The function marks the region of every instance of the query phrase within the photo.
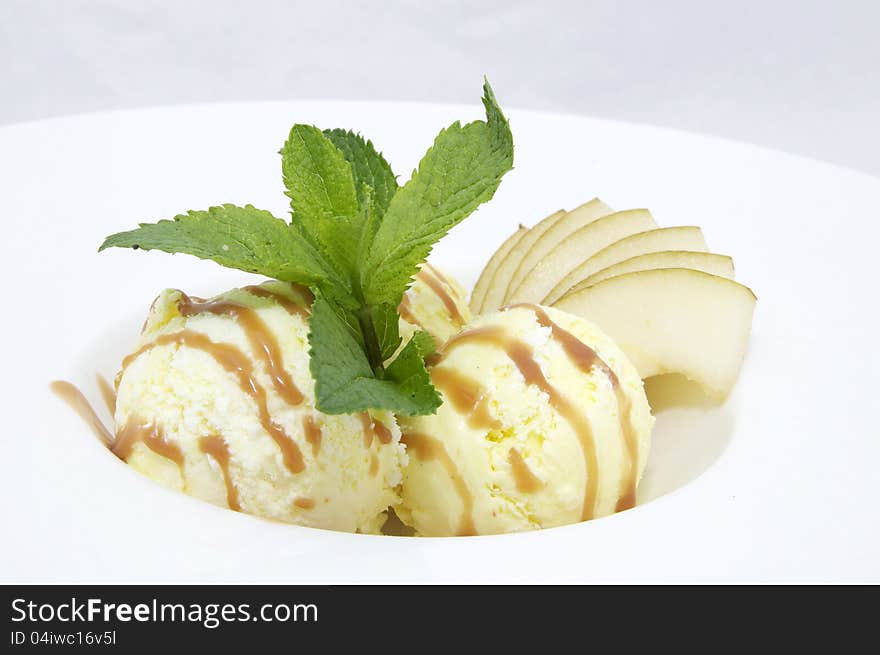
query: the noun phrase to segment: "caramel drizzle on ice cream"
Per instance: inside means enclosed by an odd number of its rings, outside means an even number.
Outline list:
[[[234,485],[229,467],[231,454],[228,446],[224,439],[218,435],[203,437],[199,439],[199,449],[205,454],[211,457],[219,466],[223,476],[226,489],[227,504],[230,509],[237,511],[241,511],[237,490]]]
[[[391,443],[392,435],[389,429],[380,421],[376,421],[367,411],[358,413],[358,417],[361,422],[365,448],[370,448],[374,436],[383,444]]]
[[[421,280],[434,292],[444,305],[449,313],[453,321],[459,326],[463,325],[465,321],[461,314],[455,301],[447,290],[448,281],[441,281],[439,273],[432,267],[426,263],[416,276]]]
[[[75,411],[86,423],[101,442],[108,446],[113,443],[114,437],[101,420],[90,403],[76,386],[69,382],[61,380],[50,382],[50,390]]]
[[[631,417],[631,401],[621,387],[618,376],[614,372],[598,355],[595,351],[574,335],[562,328],[552,320],[541,307],[530,304],[519,304],[512,307],[524,307],[534,312],[539,324],[543,327],[551,329],[551,335],[562,347],[573,364],[582,371],[589,374],[594,368],[599,369],[608,379],[614,390],[618,406],[618,413],[628,457],[625,460],[625,469],[622,476],[618,502],[615,509],[620,511],[634,507],[636,499],[638,458],[638,441]]]
[[[97,415],[93,407],[78,388],[70,382],[58,380],[50,383],[50,389],[79,415],[93,431],[102,443],[115,455],[124,461],[129,457],[136,443],[141,442],[153,452],[175,462],[183,474],[184,455],[177,444],[167,441],[161,428],[131,416],[125,426],[114,436]],[[98,380],[104,380],[99,375]],[[109,387],[105,380],[104,385]]]
[[[581,444],[586,470],[586,490],[581,512],[581,520],[588,520],[594,517],[598,486],[598,467],[595,440],[590,423],[585,415],[567,398],[548,382],[534,356],[530,346],[509,334],[505,329],[497,326],[485,326],[461,332],[445,343],[440,356],[440,361],[455,347],[470,342],[484,343],[502,348],[519,370],[527,384],[536,386],[548,396],[550,403],[569,424],[577,436]]]
[[[401,318],[407,322],[421,329],[425,329],[417,319],[413,313],[411,301],[409,295],[405,293],[398,307],[398,312]]]
[[[234,319],[242,329],[255,356],[262,361],[277,392],[289,405],[298,406],[304,402],[305,397],[294,383],[289,373],[284,367],[281,347],[276,337],[255,309],[229,300],[216,300],[202,301],[191,298],[182,292],[177,308],[182,316],[189,317],[205,313],[228,316]]]
[[[425,263],[416,275],[438,298],[442,302],[450,316],[451,320],[460,326],[466,322],[449,290],[452,286],[448,279],[428,263]],[[398,307],[398,313],[403,320],[423,330],[429,331],[420,322],[413,311],[412,302],[409,293],[405,293]],[[437,341],[437,336],[432,334]]]
[[[452,404],[458,412],[466,415],[468,425],[475,429],[500,429],[504,426],[499,420],[492,416],[489,407],[490,396],[488,392],[479,382],[452,369],[437,366],[431,370],[431,378],[432,382]]]
[[[303,417],[303,427],[306,440],[311,444],[313,456],[317,457],[320,451],[322,436],[322,430],[320,424],[317,422],[312,414],[308,414]]]
[[[515,448],[511,448],[508,453],[508,459],[518,492],[527,493],[535,493],[543,487],[544,483],[531,471],[520,452]]]
[[[294,500],[293,504],[297,507],[305,510],[309,510],[314,508],[316,503],[312,498],[301,497]]]
[[[454,461],[449,455],[442,442],[426,434],[414,432],[409,432],[404,434],[401,440],[407,447],[407,451],[414,453],[421,461],[438,461],[447,472],[462,502],[463,508],[462,514],[457,532],[458,536],[471,536],[477,534],[473,518],[473,497],[468,486],[460,474]]]
[[[189,330],[184,330],[179,332],[161,335],[151,342],[146,344],[123,360],[122,367],[123,371],[136,359],[146,352],[158,346],[171,345],[178,345],[202,351],[210,356],[223,368],[236,376],[240,388],[256,402],[261,424],[264,429],[276,443],[281,451],[285,466],[293,473],[301,473],[305,467],[303,456],[295,441],[271,417],[268,409],[266,392],[256,379],[251,361],[240,349],[230,344],[214,342],[203,334]]]
[[[302,306],[289,297],[281,293],[259,285],[255,285],[247,286],[242,289],[250,294],[261,298],[273,300],[291,314],[307,317],[311,314],[309,308],[314,300],[314,296],[308,288],[297,284],[291,284],[291,288],[304,299],[306,306]]]
[[[121,429],[117,431],[116,437],[110,448],[111,452],[123,461],[127,461],[133,451],[135,444],[141,443],[155,453],[174,462],[179,467],[182,476],[184,471],[184,454],[177,444],[167,440],[163,428],[158,424],[146,422],[137,416],[131,415]]]

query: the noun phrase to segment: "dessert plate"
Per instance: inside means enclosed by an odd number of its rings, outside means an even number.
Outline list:
[[[271,523],[164,490],[115,459],[48,387],[50,379],[69,379],[83,389],[107,422],[94,376],[112,377],[122,356],[131,348],[152,297],[167,286],[206,296],[254,279],[206,262],[159,253],[95,252],[103,237],[124,227],[223,202],[256,204],[284,216],[286,209],[275,152],[294,122],[356,128],[377,143],[405,180],[441,124],[482,116],[478,106],[316,101],[206,105],[94,114],[0,128],[0,175],[3,181],[4,364],[3,384],[6,470],[2,480],[4,538],[0,542],[0,581],[138,583],[683,582],[880,581],[877,463],[880,458],[880,430],[875,417],[880,389],[880,358],[876,346],[880,180],[863,174],[742,144],[662,129],[589,118],[508,109],[516,145],[515,170],[505,177],[495,198],[441,241],[431,259],[470,287],[495,247],[521,222],[532,224],[553,211],[599,196],[615,208],[649,207],[660,225],[701,225],[712,250],[735,256],[738,279],[754,289],[759,299],[748,357],[736,388],[724,407],[705,406],[688,388],[653,390],[652,401],[658,417],[651,457],[636,509],[590,522],[526,534],[438,539],[353,535]]]

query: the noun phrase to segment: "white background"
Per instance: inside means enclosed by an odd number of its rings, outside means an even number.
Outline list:
[[[880,174],[880,82],[880,3],[875,0],[829,1],[704,1],[628,2],[621,0],[566,2],[499,0],[484,2],[375,0],[368,2],[330,0],[290,1],[24,0],[0,0],[0,124],[88,111],[191,102],[288,98],[341,98],[477,102],[482,74],[488,74],[503,105],[589,114],[674,127],[756,143]]]

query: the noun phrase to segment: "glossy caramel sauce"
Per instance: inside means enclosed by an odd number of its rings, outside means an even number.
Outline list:
[[[591,426],[585,414],[579,410],[575,404],[548,382],[534,357],[531,346],[509,334],[505,329],[497,326],[486,326],[464,331],[455,336],[444,345],[440,360],[454,348],[465,343],[476,342],[497,346],[503,350],[519,370],[527,384],[536,386],[548,396],[551,405],[569,424],[580,442],[586,470],[586,486],[584,500],[581,511],[581,520],[587,520],[594,517],[599,475],[595,440]]]
[[[322,436],[322,430],[320,424],[317,422],[312,414],[308,414],[303,417],[303,425],[305,438],[311,445],[313,457],[317,457],[320,451]]]
[[[250,345],[255,357],[262,361],[277,392],[289,405],[298,406],[306,399],[296,386],[284,366],[281,347],[274,334],[255,309],[232,301],[224,300],[197,301],[182,293],[177,307],[183,317],[190,317],[205,313],[232,317],[242,329]]]
[[[179,332],[161,335],[125,358],[122,365],[123,371],[136,359],[146,352],[158,346],[169,345],[179,345],[199,350],[209,355],[222,367],[229,372],[234,374],[242,391],[251,397],[256,403],[260,422],[263,428],[277,444],[281,452],[285,466],[293,473],[300,473],[305,466],[302,454],[295,441],[286,433],[284,429],[271,418],[268,408],[266,391],[256,379],[251,361],[241,350],[230,344],[214,342],[203,334],[189,330],[184,330]]]
[[[373,425],[371,417],[368,412],[361,412],[357,415],[361,423],[364,445],[365,449],[371,446],[374,435]]]
[[[100,393],[109,411],[111,416],[115,416],[116,394],[114,387],[101,375],[97,373],[95,376],[97,385]]]
[[[490,397],[488,393],[479,382],[452,369],[438,366],[431,369],[431,379],[434,386],[442,392],[445,399],[449,401],[458,412],[465,415],[469,426],[476,429],[500,429],[504,426],[500,421],[492,416],[489,407]]]
[[[113,434],[106,427],[96,413],[92,406],[78,388],[70,382],[59,380],[49,383],[51,391],[69,406],[86,422],[98,439],[108,446],[112,444],[114,440]]]
[[[314,300],[314,296],[308,288],[300,285],[292,284],[291,286],[296,293],[303,298],[306,306],[300,305],[296,301],[285,295],[262,286],[254,285],[243,287],[242,290],[250,294],[258,297],[272,300],[281,306],[291,314],[307,317],[311,314],[309,308]]]
[[[199,439],[199,449],[204,453],[212,458],[219,466],[223,476],[226,489],[227,500],[227,504],[230,509],[237,511],[241,511],[237,490],[234,485],[229,467],[230,457],[230,452],[228,446],[223,438],[218,435],[203,437]]]
[[[313,499],[309,498],[302,497],[294,500],[293,504],[297,507],[302,509],[309,510],[314,508],[316,503]]]
[[[449,288],[452,289],[452,285],[448,278],[444,277],[446,276],[441,273],[442,272],[427,261],[423,265],[421,271],[426,269],[433,275],[441,282]]]
[[[389,444],[392,440],[392,433],[381,421],[373,420],[372,425],[375,434],[380,443],[385,444]]]
[[[634,507],[636,499],[637,477],[639,455],[637,434],[632,423],[631,412],[631,401],[621,386],[618,377],[610,367],[599,357],[597,353],[574,335],[562,328],[551,319],[544,310],[537,306],[525,304],[520,306],[531,309],[535,314],[540,325],[551,330],[551,335],[562,347],[573,364],[586,374],[597,368],[607,377],[613,388],[618,405],[618,413],[625,445],[628,457],[624,459],[624,468],[616,511],[620,511]]]
[[[463,510],[456,535],[463,536],[477,535],[473,519],[473,497],[465,481],[461,476],[455,463],[446,450],[442,441],[425,434],[413,432],[409,432],[404,434],[401,440],[407,447],[407,451],[414,454],[417,458],[423,461],[438,461],[447,472],[462,502]]]
[[[423,330],[426,328],[422,325],[414,315],[410,298],[408,294],[404,294],[402,299],[398,307],[398,312],[401,318],[407,322]]]
[[[521,454],[516,448],[511,448],[508,454],[508,459],[518,492],[527,493],[533,493],[541,489],[544,485],[539,478],[537,478],[528,466]]]
[[[153,452],[174,462],[180,470],[182,477],[184,473],[184,456],[182,451],[176,443],[167,440],[163,428],[158,424],[146,422],[137,416],[130,416],[121,429],[117,430],[116,438],[110,447],[111,452],[123,461],[127,461],[133,451],[135,444],[142,443]]]
[[[367,411],[361,412],[357,415],[361,423],[365,447],[369,448],[375,435],[381,444],[389,444],[392,439],[392,434],[388,428],[380,421],[375,421]]]
[[[460,326],[464,324],[465,320],[461,314],[455,301],[449,292],[447,285],[442,282],[437,276],[435,269],[425,264],[416,276],[428,286],[441,301],[446,308],[450,316],[455,323]]]

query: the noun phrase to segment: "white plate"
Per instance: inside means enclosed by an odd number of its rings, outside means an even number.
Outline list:
[[[359,129],[379,145],[404,180],[441,125],[481,115],[475,106],[332,102],[281,102],[165,108],[81,116],[0,129],[5,297],[2,323],[4,428],[2,491],[4,536],[0,541],[0,578],[4,582],[265,582],[292,583],[394,582],[777,581],[880,581],[880,526],[875,466],[880,456],[880,431],[873,416],[880,404],[877,267],[880,179],[745,145],[648,127],[509,109],[516,145],[516,169],[504,179],[496,198],[442,241],[433,259],[471,285],[490,252],[514,226],[598,195],[616,208],[649,207],[661,225],[702,225],[713,250],[735,256],[737,276],[759,295],[750,352],[736,390],[723,409],[682,408],[661,412],[643,498],[657,498],[625,513],[592,522],[530,534],[437,540],[350,535],[269,523],[165,491],[113,458],[46,386],[52,378],[73,379],[98,403],[93,373],[113,374],[157,290],[174,285],[204,296],[250,281],[245,275],[187,257],[116,250],[98,255],[95,248],[107,233],[219,202],[252,203],[285,215],[277,151],[293,121]]]

